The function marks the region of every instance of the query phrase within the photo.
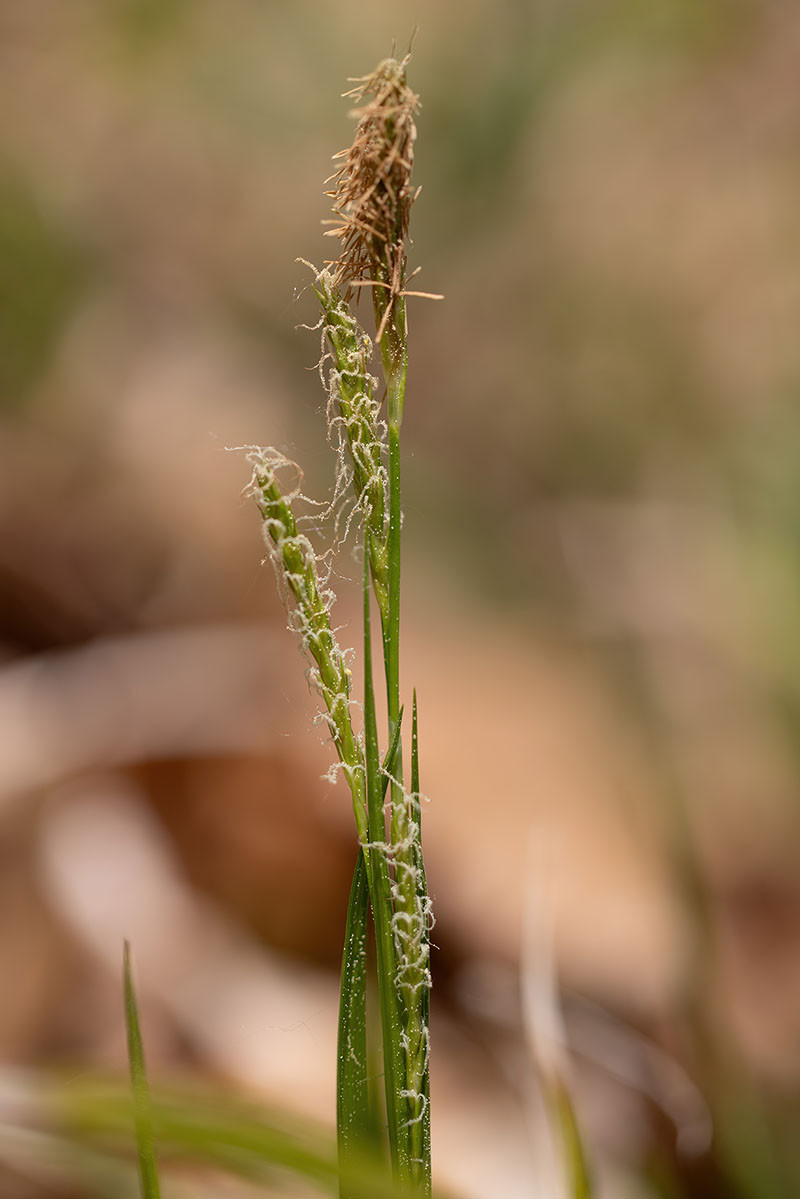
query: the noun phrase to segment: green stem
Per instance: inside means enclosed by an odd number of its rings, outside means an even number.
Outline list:
[[[401,528],[402,527],[399,424],[389,423],[389,520],[388,545],[388,593],[389,597],[388,614],[383,637],[390,737],[394,730],[400,708],[399,665],[400,599],[401,561]],[[402,762],[402,756],[398,753],[398,760]]]
[[[386,1101],[390,1148],[394,1175],[400,1181],[409,1181],[411,1168],[409,1144],[407,1104],[402,1094],[405,1089],[405,1066],[400,1005],[396,986],[397,964],[392,928],[391,886],[385,843],[386,837],[372,669],[369,565],[366,556],[363,589],[364,617],[364,720],[369,828],[369,846],[365,851],[369,874],[377,957],[379,1000],[381,1015]]]
[[[391,767],[391,841],[394,859],[394,941],[398,968],[397,985],[402,1002],[405,1079],[412,1184],[423,1195],[430,1194],[430,1154],[428,1098],[428,992],[427,921],[426,904],[420,893],[421,853],[419,817],[413,820],[403,785],[402,748],[400,742]],[[400,708],[399,653],[402,514],[400,436],[407,376],[407,353],[405,301],[397,296],[380,345],[387,390],[389,481],[388,580],[388,618],[384,626],[384,653],[390,738],[396,732]]]

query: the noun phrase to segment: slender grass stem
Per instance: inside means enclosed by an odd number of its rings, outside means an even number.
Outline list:
[[[405,1064],[403,1049],[403,1034],[399,997],[396,987],[397,965],[392,929],[391,887],[385,843],[385,826],[372,667],[369,568],[366,558],[363,591],[364,615],[364,720],[370,844],[366,852],[371,881],[370,892],[373,908],[378,970],[379,1001],[381,1010],[387,1115],[393,1170],[398,1181],[409,1181],[411,1174],[407,1106],[404,1096]],[[399,712],[398,731],[393,740],[399,740]]]
[[[388,617],[384,634],[384,651],[388,714],[391,737],[398,717],[400,702],[399,665],[400,603],[401,562],[401,531],[402,523],[401,500],[401,471],[399,426],[389,423],[389,523],[388,546]]]
[[[402,1000],[405,1086],[413,1184],[423,1194],[430,1194],[429,1091],[427,1081],[429,1050],[428,1017],[428,987],[427,896],[420,896],[421,843],[418,795],[409,797],[403,786],[402,748],[400,744],[391,769],[391,840],[394,864],[394,934],[398,964],[397,984]],[[389,612],[384,637],[384,656],[390,737],[397,726],[400,701],[399,657],[402,514],[400,433],[405,397],[408,356],[404,297],[395,297],[387,320],[385,294],[376,298],[376,317],[385,328],[379,345],[387,389],[389,480],[388,583]]]

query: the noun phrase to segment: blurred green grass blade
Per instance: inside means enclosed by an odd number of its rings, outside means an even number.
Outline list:
[[[386,776],[380,768],[372,663],[369,566],[368,556],[365,551],[363,591],[364,717],[364,729],[370,847],[368,863],[377,959],[388,1133],[393,1171],[396,1178],[407,1177],[410,1155],[406,1103],[401,1093],[406,1089],[405,1063],[398,993],[395,985],[396,967],[392,923],[391,887],[386,853],[381,848],[387,839],[383,806]],[[392,739],[399,741],[399,716],[392,730]]]
[[[339,1184],[337,1146],[329,1130],[309,1118],[291,1115],[284,1109],[270,1109],[227,1095],[194,1087],[189,1091],[156,1092],[151,1099],[152,1122],[160,1145],[175,1161],[209,1166],[254,1182],[280,1186],[279,1171],[299,1177],[324,1194],[337,1195]],[[117,1154],[131,1123],[134,1105],[129,1090],[111,1082],[73,1078],[50,1090],[50,1112],[61,1130],[83,1147],[96,1147]],[[392,1180],[383,1157],[377,1154],[373,1145],[353,1150],[349,1182],[353,1199],[408,1199],[409,1190]]]
[[[554,1115],[559,1127],[563,1148],[571,1199],[592,1199],[593,1189],[587,1159],[573,1104],[567,1088],[561,1079],[555,1079],[552,1085],[551,1101],[553,1106]]]
[[[368,875],[363,851],[359,848],[349,899],[342,966],[339,1009],[337,1076],[337,1136],[340,1174],[340,1199],[350,1199],[353,1193],[349,1180],[353,1167],[353,1153],[369,1137],[371,1118],[367,1079],[367,1035],[366,1012],[367,968],[367,931],[369,907]]]
[[[89,1147],[62,1133],[45,1132],[4,1120],[0,1124],[0,1158],[5,1182],[10,1169],[21,1184],[19,1193],[52,1196],[57,1185],[59,1195],[78,1195],[85,1199],[134,1199],[139,1193],[138,1171],[129,1160],[123,1160],[116,1154]],[[28,1181],[36,1187],[34,1192],[27,1188]]]
[[[147,1199],[160,1199],[160,1189],[154,1147],[150,1094],[148,1085],[137,1005],[132,976],[130,945],[126,940],[123,950],[123,969],[124,999],[128,1053],[133,1100],[133,1110],[142,1198]]]

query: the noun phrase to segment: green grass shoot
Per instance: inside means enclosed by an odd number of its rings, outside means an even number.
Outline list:
[[[123,950],[123,983],[128,1055],[133,1102],[133,1112],[142,1199],[160,1199],[160,1185],[154,1145],[151,1099],[146,1070],[144,1052],[132,973],[130,945],[126,940]]]

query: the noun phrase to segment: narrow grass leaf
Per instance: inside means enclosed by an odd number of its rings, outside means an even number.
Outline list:
[[[130,946],[126,940],[123,951],[123,981],[128,1053],[133,1102],[133,1113],[137,1147],[141,1191],[143,1199],[160,1199],[160,1189],[154,1147],[150,1093],[147,1079],[143,1046],[132,974]]]
[[[371,1117],[368,1090],[366,1004],[367,980],[367,931],[369,907],[368,874],[363,852],[359,847],[349,900],[342,966],[339,1013],[337,1076],[337,1131],[340,1177],[340,1199],[350,1199],[354,1192],[349,1180],[353,1172],[354,1154],[369,1136]]]
[[[329,1130],[307,1118],[289,1115],[285,1110],[269,1110],[219,1092],[200,1091],[196,1086],[189,1092],[154,1093],[151,1100],[152,1121],[160,1143],[174,1161],[210,1166],[244,1179],[279,1186],[281,1181],[276,1171],[296,1176],[324,1194],[336,1196],[339,1186],[338,1151]],[[53,1093],[53,1113],[60,1126],[82,1146],[115,1147],[130,1127],[134,1106],[129,1092],[110,1082],[72,1079]],[[350,1180],[352,1199],[408,1199],[408,1191],[392,1180],[384,1162],[371,1146],[353,1152]]]

